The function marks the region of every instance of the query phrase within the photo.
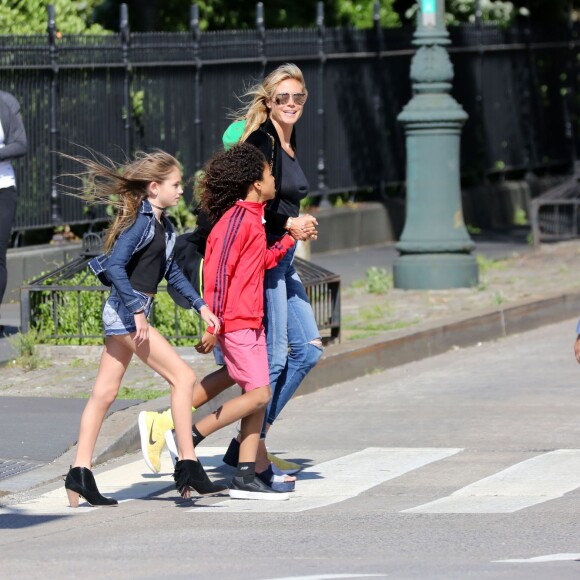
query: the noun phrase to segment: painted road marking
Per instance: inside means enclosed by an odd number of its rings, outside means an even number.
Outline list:
[[[456,491],[449,496],[420,506],[405,510],[406,513],[511,513],[544,502],[561,497],[566,493],[580,487],[580,449],[561,449],[531,458]]]
[[[454,448],[368,448],[367,449],[304,469],[300,474],[300,479],[290,500],[282,502],[227,500],[207,506],[198,506],[189,511],[198,512],[224,513],[301,512],[334,504],[353,498],[378,485],[429,464],[454,455],[463,450]]]
[[[173,470],[171,460],[168,453],[163,453],[162,458],[162,465],[161,474],[157,475],[150,472],[142,460],[117,467],[103,472],[97,471],[95,476],[99,490],[103,496],[116,498],[120,503],[143,498],[163,491],[173,484],[170,474]],[[97,508],[93,508],[81,498],[79,508],[70,508],[63,481],[62,485],[57,489],[25,502],[0,509],[0,515],[10,514],[35,515],[63,515],[72,516],[92,512]]]
[[[533,557],[528,559],[514,559],[498,560],[492,562],[496,563],[540,563],[544,562],[565,561],[576,561],[580,560],[580,553],[561,553],[555,554]]]
[[[298,576],[286,577],[280,578],[280,577],[268,579],[266,580],[337,580],[342,579],[349,580],[347,579],[366,578],[384,578],[388,576],[384,574],[323,574],[321,575]]]

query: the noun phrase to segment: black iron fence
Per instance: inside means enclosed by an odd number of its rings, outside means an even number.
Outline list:
[[[103,238],[102,233],[86,233],[83,238],[83,250],[78,258],[20,287],[21,330],[26,333],[31,327],[41,332],[44,340],[50,342],[76,344],[102,344],[101,311],[110,289],[102,285],[88,267],[89,260],[103,251]],[[340,276],[308,261],[295,257],[294,265],[304,284],[324,344],[330,344],[340,339],[341,314],[340,307]],[[167,338],[178,344],[188,344],[201,338],[201,326],[199,317],[191,310],[186,311],[178,307],[169,296],[166,286],[162,285],[153,305],[150,322]]]
[[[385,185],[403,185],[405,178],[405,134],[395,118],[411,97],[410,62],[413,53],[411,28],[358,30],[347,28],[325,28],[321,12],[313,28],[303,29],[238,31],[200,32],[194,6],[189,33],[130,33],[125,14],[119,35],[59,37],[53,20],[46,36],[0,36],[0,87],[15,94],[21,102],[31,153],[16,165],[20,199],[15,230],[94,222],[105,217],[102,209],[87,209],[81,201],[62,194],[58,177],[74,168],[56,152],[79,154],[79,144],[121,161],[133,149],[159,147],[179,157],[189,178],[221,143],[221,136],[228,123],[227,112],[239,106],[236,96],[249,83],[283,62],[294,61],[303,69],[310,96],[298,128],[299,155],[315,196],[342,191],[383,190]],[[469,114],[462,141],[462,176],[472,184],[494,175],[567,170],[576,156],[576,131],[580,110],[578,95],[578,27],[547,28],[523,24],[508,28],[469,25],[451,29],[451,58],[455,68],[454,95]]]

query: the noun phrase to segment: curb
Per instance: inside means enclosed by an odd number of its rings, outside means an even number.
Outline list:
[[[307,394],[336,384],[443,353],[455,347],[466,347],[520,333],[576,317],[580,311],[580,291],[517,302],[503,307],[484,310],[474,316],[460,316],[448,318],[409,329],[391,332],[383,339],[376,337],[329,346],[317,365],[309,374],[301,386],[300,395]],[[106,419],[101,430],[95,453],[95,466],[141,449],[137,419],[141,411],[162,410],[170,406],[170,396],[164,396],[114,413]],[[45,484],[56,481],[64,476],[74,455],[74,446],[50,464],[3,481],[1,485],[0,496],[28,491]],[[196,417],[200,418],[214,411],[228,399],[238,394],[235,386],[196,411]]]

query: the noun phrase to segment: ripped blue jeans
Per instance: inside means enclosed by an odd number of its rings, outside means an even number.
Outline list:
[[[265,425],[273,423],[286,404],[294,394],[309,371],[315,366],[322,355],[322,344],[314,314],[303,285],[293,265],[295,248],[291,248],[275,268],[265,271],[265,311],[264,324],[266,331],[270,382],[272,396],[266,412],[264,428],[261,436],[265,438]]]

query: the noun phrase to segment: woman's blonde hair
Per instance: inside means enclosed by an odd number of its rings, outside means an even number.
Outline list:
[[[239,97],[242,101],[249,100],[248,104],[233,113],[231,116],[234,120],[246,120],[246,124],[240,140],[243,141],[263,123],[268,119],[269,111],[266,102],[274,97],[277,86],[282,82],[289,79],[295,80],[302,84],[304,92],[307,94],[307,90],[302,72],[298,66],[292,63],[285,63],[277,68],[265,77],[263,81],[254,85]]]
[[[179,162],[172,155],[160,150],[149,152],[140,151],[135,153],[134,160],[123,164],[117,164],[108,157],[100,155],[93,158],[64,156],[82,164],[87,170],[74,175],[84,183],[79,190],[68,192],[90,203],[101,203],[113,206],[116,210],[115,218],[108,229],[105,244],[105,252],[109,252],[120,234],[132,225],[136,220],[141,202],[149,196],[148,185],[153,182],[160,183],[167,179],[175,168],[180,168]]]

